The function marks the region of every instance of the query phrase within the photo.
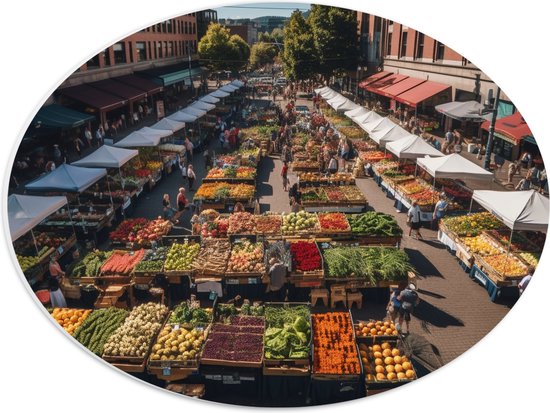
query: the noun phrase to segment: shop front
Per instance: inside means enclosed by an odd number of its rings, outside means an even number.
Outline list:
[[[514,161],[518,159],[523,152],[529,152],[534,159],[540,158],[540,151],[532,132],[520,113],[517,112],[513,114],[499,119],[495,122],[494,137],[494,141],[493,152],[498,154],[509,161]],[[490,129],[490,121],[486,121],[481,126],[483,130],[487,132],[486,137]]]

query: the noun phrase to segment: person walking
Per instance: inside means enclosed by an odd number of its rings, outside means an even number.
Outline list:
[[[286,294],[287,268],[281,261],[275,253],[270,256],[269,263],[270,266],[268,274],[268,283],[266,291],[269,295],[272,302],[281,302],[285,301]]]
[[[189,164],[188,168],[187,169],[187,177],[189,185],[189,192],[190,192],[194,191],[193,186],[196,179],[196,176],[192,164]]]
[[[92,134],[89,126],[86,126],[84,130],[84,136],[88,147],[92,147]]]
[[[508,184],[512,183],[513,177],[517,172],[517,161],[515,162],[510,162],[509,166],[508,167],[507,182]]]
[[[97,146],[99,147],[104,144],[105,132],[103,126],[99,125],[97,131],[96,129],[95,139],[96,137]]]
[[[398,299],[400,303],[399,314],[399,321],[395,328],[399,331],[402,331],[403,321],[405,321],[406,330],[403,334],[409,334],[410,329],[410,325],[411,315],[418,304],[420,299],[416,291],[416,286],[411,283],[405,289],[401,291],[397,299]]]
[[[335,174],[338,170],[338,163],[335,157],[333,156],[331,156],[329,161],[328,164],[328,172],[331,174]]]
[[[530,189],[532,184],[532,179],[530,171],[529,171],[526,176],[527,177],[522,178],[518,184],[515,188],[515,190],[519,190],[521,191]]]
[[[390,298],[386,307],[386,315],[387,321],[392,322],[390,323],[396,324],[399,316],[399,312],[401,305],[400,301],[398,299],[401,289],[399,288],[393,288],[391,293]]]
[[[184,160],[182,160],[180,164],[180,168],[182,177],[182,180],[184,185],[188,184],[188,178],[187,174],[188,169]]]
[[[50,256],[49,271],[50,275],[49,282],[50,300],[53,308],[66,308],[67,304],[64,296],[61,290],[61,285],[63,278],[65,274],[57,260],[55,253]]]
[[[192,162],[193,158],[193,153],[194,147],[193,143],[188,139],[190,138],[186,138],[185,141],[186,155],[189,162]]]
[[[174,216],[176,211],[171,205],[169,193],[168,195],[167,193],[163,195],[162,206],[163,204],[163,215],[164,219],[172,221],[175,223],[179,223],[178,219],[174,220]]]
[[[410,237],[413,230],[414,230],[418,238],[423,239],[423,238],[420,232],[421,220],[421,211],[416,201],[413,201],[412,205],[408,211],[407,217],[407,223],[409,227],[409,232],[408,236]]]
[[[209,150],[208,148],[204,150],[203,156],[204,162],[204,166],[206,173],[210,169],[211,163],[211,155]]]
[[[287,192],[288,190],[288,163],[285,161],[283,164],[281,173],[283,186],[284,191]]]
[[[521,166],[527,170],[529,170],[532,159],[532,156],[530,152],[526,151],[525,151],[520,158],[520,162]],[[520,170],[517,172],[521,174],[521,169],[520,167]]]

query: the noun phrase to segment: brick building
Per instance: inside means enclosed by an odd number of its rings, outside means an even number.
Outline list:
[[[253,22],[247,22],[249,23],[237,24],[226,24],[225,27],[229,30],[232,35],[234,34],[239,36],[248,43],[249,46],[251,46],[258,41],[258,30],[257,25]]]
[[[206,34],[208,27],[211,23],[218,23],[217,11],[212,9],[208,9],[195,13],[197,26],[197,36],[199,41]]]

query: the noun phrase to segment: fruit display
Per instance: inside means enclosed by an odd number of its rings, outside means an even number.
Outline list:
[[[338,128],[338,130],[341,134],[350,139],[362,139],[367,137],[367,134],[361,129],[355,126],[342,126]]]
[[[215,329],[209,334],[204,347],[201,359],[201,364],[214,364],[220,361],[225,363],[232,362],[236,364],[248,363],[261,364],[263,357],[263,327],[261,327],[262,333],[255,333],[235,332],[235,330],[227,331],[215,331]]]
[[[170,152],[178,154],[184,153],[186,149],[184,145],[179,145],[167,143],[158,146],[158,149],[163,152]]]
[[[151,171],[153,171],[155,172],[163,168],[163,163],[159,161],[148,161],[146,164],[145,168]]]
[[[395,161],[391,161],[387,159],[382,159],[374,164],[373,167],[378,173],[379,174],[383,174],[387,171],[392,170],[397,170],[399,167],[399,163]]]
[[[16,256],[22,271],[25,272],[29,269],[40,263],[44,257],[42,256],[24,256],[17,254]]]
[[[356,346],[353,327],[349,313],[339,312],[330,312],[322,314],[311,314],[314,346],[314,359],[313,374],[357,375],[361,374],[361,370],[358,352]]]
[[[512,233],[511,243],[510,240],[510,230],[499,231],[495,230],[490,230],[485,232],[488,235],[499,243],[508,250],[508,248],[513,252],[539,252],[542,248],[532,243],[526,238],[520,234],[516,232]]]
[[[281,215],[277,214],[267,214],[263,215],[259,215],[255,217],[256,223],[256,234],[276,235],[280,235],[281,231],[282,221]]]
[[[329,199],[325,192],[322,188],[310,187],[312,188],[304,188],[302,191],[301,200],[304,205],[320,203],[321,202],[327,202]]]
[[[230,166],[225,168],[213,168],[209,170],[207,175],[205,179],[256,179],[257,168],[246,166]]]
[[[323,190],[326,195],[326,197],[329,201],[334,202],[339,202],[346,201],[346,197],[342,190],[338,187],[327,187],[323,189]]]
[[[266,268],[264,261],[264,251],[263,244],[260,242],[254,243],[248,240],[244,240],[241,242],[235,243],[232,248],[231,253],[227,267],[227,272],[238,273],[264,273]]]
[[[168,308],[161,304],[151,303],[147,303],[138,306],[133,309],[123,323],[107,340],[104,346],[104,351],[103,356],[120,357],[146,357],[151,343],[155,336],[161,328],[163,321],[168,312]]]
[[[208,239],[203,242],[202,247],[194,260],[192,264],[192,269],[196,271],[200,274],[206,274],[223,275],[225,272],[231,249],[231,245],[228,240]]]
[[[195,195],[195,199],[204,199],[211,200],[218,199],[222,200],[226,199],[243,200],[250,200],[254,195],[256,186],[248,184],[231,184],[223,182],[217,182],[215,183],[204,183],[200,186]]]
[[[291,234],[303,232],[309,232],[307,233],[317,232],[318,228],[318,220],[316,214],[300,211],[296,213],[283,214],[283,219],[282,230],[284,234]]]
[[[305,272],[317,271],[322,270],[322,258],[316,243],[313,241],[298,241],[290,243],[290,250],[292,258],[292,267],[294,271]]]
[[[354,202],[366,202],[366,198],[357,186],[349,185],[339,186],[340,191],[344,194],[344,195],[347,201]]]
[[[228,230],[229,226],[229,220],[226,218],[219,218],[214,221],[204,222],[201,226],[201,236],[204,238],[223,238],[227,237]]]
[[[465,237],[460,239],[468,249],[473,253],[484,255],[494,255],[502,253],[502,249],[496,247],[494,242],[489,241],[487,237],[482,234],[474,237]]]
[[[192,268],[192,264],[200,249],[200,244],[192,242],[185,242],[182,244],[173,243],[166,256],[166,260],[164,263],[164,271],[190,271]]]
[[[35,241],[38,247],[41,248],[46,247],[55,249],[62,245],[68,239],[60,236],[54,236],[54,234],[41,233],[35,236]]]
[[[310,323],[310,309],[306,306],[300,305],[292,306],[287,305],[280,307],[268,306],[265,311],[266,330],[264,339],[265,359],[297,359],[308,358],[310,353],[311,328]]]
[[[110,258],[113,253],[112,251],[106,251],[94,250],[86,255],[79,263],[75,265],[70,275],[72,277],[96,277],[100,275],[102,266],[105,261]]]
[[[134,242],[141,246],[150,246],[152,241],[159,241],[162,236],[166,235],[170,232],[172,225],[169,220],[159,219],[150,221],[143,218],[139,218],[135,219],[128,219],[123,221],[116,230],[110,233],[109,237],[111,241],[124,243],[129,242]]]
[[[101,275],[130,275],[135,267],[141,260],[145,254],[145,250],[141,249],[142,250],[128,252],[122,251],[114,251],[101,267]]]
[[[66,331],[70,334],[73,335],[77,329],[81,326],[84,321],[90,314],[93,310],[85,309],[87,310],[82,309],[60,308],[54,308],[51,314],[52,316],[61,326]]]
[[[484,230],[495,229],[499,229],[503,227],[503,224],[489,212],[479,212],[481,213],[476,213],[451,217],[447,217],[443,218],[444,225],[451,231],[455,233],[459,236],[465,236],[470,237],[479,235]]]
[[[347,216],[351,229],[352,233],[362,234],[366,234],[370,236],[383,237],[398,237],[402,236],[402,230],[396,220],[392,215],[382,213],[374,211],[370,211],[365,213],[349,215]]]
[[[212,308],[200,308],[200,301],[185,301],[175,306],[167,322],[171,324],[192,325],[192,326],[209,324],[212,320]]]
[[[432,189],[424,189],[424,190],[410,195],[408,196],[411,201],[416,201],[419,207],[435,205],[439,201],[440,194]]]
[[[522,263],[519,259],[512,255],[508,255],[504,253],[502,254],[487,256],[483,257],[483,261],[494,270],[504,277],[519,277],[523,276],[527,274],[527,269],[526,265]]]
[[[391,181],[395,185],[402,185],[407,183],[411,183],[418,184],[415,180],[414,176],[410,175],[394,169],[390,169],[385,171],[382,175],[385,181]]]
[[[74,338],[83,345],[95,354],[99,356],[103,354],[105,343],[112,333],[121,326],[128,314],[127,310],[114,307],[105,309],[98,309],[93,311],[82,323],[75,333]]]
[[[305,170],[319,170],[320,166],[319,162],[310,160],[300,161],[297,160],[291,163],[291,165],[292,169],[296,171]]]
[[[395,345],[390,342],[385,342],[369,346],[362,344],[359,345],[360,352],[366,375],[366,382],[388,382],[409,381],[416,378],[416,373],[408,357],[402,354],[400,350]]]
[[[347,219],[345,214],[338,212],[331,212],[327,213],[323,213],[318,215],[319,222],[321,231],[340,232],[346,232],[350,231],[350,226]]]
[[[158,272],[162,271],[164,263],[168,251],[168,247],[160,247],[153,250],[147,250],[144,256],[140,262],[134,267],[134,272]]]
[[[409,195],[418,193],[423,191],[427,189],[427,186],[417,180],[414,180],[414,181],[406,183],[399,185],[399,188],[404,194]]]
[[[249,234],[254,233],[256,225],[255,216],[248,212],[237,212],[230,215],[229,219],[229,223],[228,234]]]
[[[206,336],[206,332],[201,328],[197,328],[189,329],[177,327],[173,325],[165,325],[160,332],[155,343],[152,347],[150,361],[169,361],[182,362],[197,361],[201,352]]]
[[[323,254],[327,269],[325,276],[331,278],[360,278],[365,279],[373,285],[381,281],[390,281],[394,282],[408,280],[408,271],[414,271],[409,261],[408,255],[403,251],[394,248],[376,247],[367,248],[357,247],[337,247],[325,249]]]
[[[140,179],[147,178],[151,176],[151,172],[149,169],[143,168],[141,169],[136,169],[131,171],[132,175],[137,178]],[[126,179],[132,178],[133,177],[127,176]]]
[[[398,332],[393,322],[389,321],[359,321],[355,326],[355,334],[357,339],[369,337],[383,336],[397,336]]]
[[[535,268],[538,264],[540,259],[540,254],[538,253],[522,252],[518,254],[520,258],[524,260],[528,265],[535,266]]]

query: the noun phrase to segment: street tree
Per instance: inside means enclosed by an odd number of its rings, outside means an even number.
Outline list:
[[[317,72],[318,60],[315,48],[314,38],[308,24],[300,11],[296,10],[292,14],[284,30],[284,49],[282,59],[285,76],[291,80],[304,80],[308,79]]]
[[[200,59],[208,67],[212,70],[230,70],[234,71],[238,70],[247,64],[250,53],[250,49],[247,43],[238,35],[232,35],[228,29],[217,23],[213,23],[209,25],[206,35],[199,40],[198,49]]]
[[[273,44],[269,42],[256,42],[252,47],[250,53],[250,65],[252,69],[256,69],[269,64],[273,64],[274,60],[278,53],[278,48]]]

